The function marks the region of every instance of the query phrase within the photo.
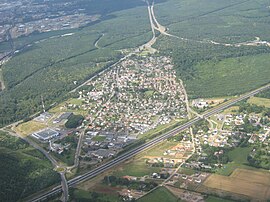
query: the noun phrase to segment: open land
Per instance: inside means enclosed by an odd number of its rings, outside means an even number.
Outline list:
[[[265,98],[253,97],[249,99],[248,102],[248,103],[253,104],[260,106],[264,106],[270,108],[270,99]]]
[[[167,188],[161,187],[163,188],[159,188],[143,197],[138,200],[140,202],[163,202],[165,201],[170,202],[174,202],[179,201],[171,192],[166,189]]]
[[[252,198],[258,199],[261,200],[265,200],[269,199],[270,195],[270,174],[266,172],[254,171],[242,169],[237,169],[228,177],[222,176],[214,174],[209,177],[204,183],[205,186],[215,189],[219,189],[231,192],[248,196]]]

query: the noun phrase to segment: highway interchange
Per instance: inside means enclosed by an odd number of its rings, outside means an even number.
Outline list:
[[[184,130],[190,127],[202,119],[201,117],[197,117],[180,126],[143,144],[121,155],[102,165],[84,174],[79,176],[72,179],[67,182],[68,187],[72,187],[82,182],[93,178],[111,168],[133,157],[143,151],[148,149],[170,137],[175,135]],[[202,117],[207,118],[217,113],[218,113],[240,101],[244,100],[260,92],[270,88],[270,84],[267,85],[245,94],[238,97],[207,111],[201,115]],[[42,201],[57,194],[63,192],[60,185],[43,194],[31,200],[33,202]]]

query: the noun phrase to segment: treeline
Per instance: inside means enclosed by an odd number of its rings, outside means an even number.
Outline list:
[[[270,90],[267,90],[262,92],[256,95],[259,97],[266,98],[269,98],[270,100]]]
[[[144,191],[149,191],[159,185],[155,182],[142,182],[131,180],[124,178],[113,176],[105,176],[103,180],[103,184],[104,183],[108,185],[115,186],[125,186],[131,189],[134,189]]]
[[[65,123],[65,127],[68,128],[76,128],[81,125],[82,122],[84,118],[82,115],[76,115],[72,114],[68,119],[69,120]]]

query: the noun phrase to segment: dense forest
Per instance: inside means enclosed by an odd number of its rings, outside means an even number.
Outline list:
[[[172,55],[178,76],[184,81],[190,98],[203,97],[212,97],[234,95],[240,94],[270,82],[269,74],[270,74],[269,60],[270,47],[265,45],[258,46],[251,43],[256,40],[266,41],[270,42],[270,35],[268,31],[270,28],[269,1],[265,0],[259,1],[253,1],[231,0],[225,1],[219,0],[215,1],[207,0],[195,0],[191,3],[187,0],[180,1],[174,0],[170,0],[155,6],[155,11],[156,17],[160,23],[168,28],[168,32],[177,37],[160,37],[155,46],[162,54]],[[170,14],[167,13],[170,9]]]
[[[17,201],[30,195],[40,190],[61,181],[57,173],[53,170],[52,166],[48,160],[39,152],[30,146],[22,140],[15,137],[10,136],[0,131],[0,173],[1,171],[0,180],[0,201],[4,201],[8,202]]]

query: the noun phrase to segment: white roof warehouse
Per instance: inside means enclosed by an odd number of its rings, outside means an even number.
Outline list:
[[[51,139],[60,135],[59,132],[56,131],[52,129],[48,128],[34,133],[31,135],[37,139],[44,141],[47,141]]]

